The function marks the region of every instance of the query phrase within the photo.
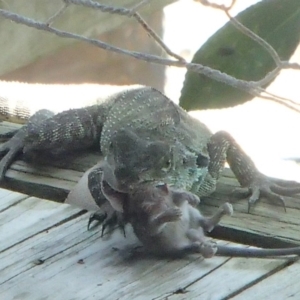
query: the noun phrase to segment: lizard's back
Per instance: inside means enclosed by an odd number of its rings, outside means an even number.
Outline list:
[[[141,88],[129,90],[116,95],[107,101],[113,101],[102,130],[101,139],[101,150],[105,155],[108,150],[110,141],[114,133],[121,129],[129,129],[135,132],[138,136],[147,140],[162,140],[174,145],[178,141],[186,146],[190,150],[197,153],[206,147],[207,141],[212,134],[205,125],[192,117],[185,111],[157,90],[150,87],[141,87]]]
[[[110,153],[112,142],[116,133],[125,129],[133,132],[139,139],[138,145],[154,142],[162,142],[173,149],[172,158],[172,165],[171,169],[167,171],[166,176],[155,176],[163,181],[179,188],[186,188],[190,190],[195,182],[200,182],[205,175],[206,169],[198,166],[198,157],[200,156],[208,159],[207,144],[211,134],[207,127],[202,123],[188,115],[189,114],[161,93],[155,89],[150,87],[142,87],[137,89],[133,89],[114,96],[107,100],[110,104],[102,130],[100,142],[102,153],[106,156]],[[135,170],[131,161],[133,156],[123,149],[119,149],[117,156],[122,157],[121,161],[125,163],[123,168],[127,172],[133,172],[137,174],[143,173],[145,165],[140,161],[143,147],[133,146],[129,146],[130,150],[136,157],[140,157],[139,162],[136,166],[140,170]],[[149,154],[147,161],[153,162],[153,168],[156,168],[156,175],[160,170],[160,162],[157,163],[157,156]],[[152,173],[146,175],[144,180],[151,180]],[[124,144],[129,144],[134,140],[128,141]],[[118,139],[122,138],[119,134]]]

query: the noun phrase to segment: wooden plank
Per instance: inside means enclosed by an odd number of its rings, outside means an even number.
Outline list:
[[[59,201],[64,201],[70,191],[76,184],[85,172],[77,170],[86,170],[98,162],[101,156],[91,152],[90,155],[81,156],[73,163],[68,166],[71,169],[63,169],[54,165],[60,165],[60,162],[52,162],[54,166],[42,165],[35,165],[29,164],[23,161],[19,160],[12,164],[0,186],[4,188],[9,189],[41,198]]]
[[[181,299],[204,299],[217,300],[227,298],[231,299],[230,295],[237,293],[237,291],[242,290],[247,286],[254,284],[254,282],[264,282],[265,277],[273,273],[277,270],[283,269],[288,263],[281,260],[257,259],[231,258],[211,273],[207,274],[207,276],[202,277],[191,285],[181,289],[179,293],[166,295],[170,300]],[[253,293],[250,290],[249,294],[252,298],[250,299],[256,299],[255,295],[261,295],[258,293]],[[277,294],[281,299],[285,299],[282,295],[282,293]],[[246,299],[245,297],[240,299]]]
[[[287,210],[286,214],[281,204],[277,203],[271,203],[266,199],[262,198],[251,208],[248,214],[248,203],[246,199],[242,200],[238,200],[232,193],[232,190],[238,188],[238,182],[234,178],[225,176],[221,179],[216,192],[209,197],[203,198],[200,208],[204,214],[212,214],[220,204],[227,201],[232,203],[234,208],[234,212],[233,216],[224,218],[219,224],[224,228],[226,228],[229,236],[231,231],[234,241],[239,242],[246,242],[239,239],[239,236],[244,237],[246,233],[255,235],[266,236],[273,239],[274,245],[275,247],[278,240],[278,245],[280,245],[282,241],[289,243],[296,244],[300,244],[300,237],[299,228],[300,222],[299,218],[300,212],[300,196],[296,195],[293,197],[284,197]],[[217,238],[221,238],[217,233],[212,235]],[[260,246],[267,246],[267,244],[257,244]],[[218,231],[223,234],[223,229]],[[268,245],[270,240],[265,240]],[[262,238],[259,242],[264,242]]]
[[[228,176],[227,170],[227,176],[221,178],[216,193],[209,197],[203,198],[200,207],[201,211],[205,214],[212,214],[217,208],[220,205],[226,201],[232,202],[235,210],[233,217],[226,217],[221,222],[221,226],[227,229],[227,237],[236,242],[244,242],[245,232],[249,237],[247,241],[253,243],[250,245],[265,246],[269,246],[272,239],[274,246],[277,242],[279,247],[283,241],[294,244],[299,244],[300,238],[299,228],[300,222],[298,217],[300,213],[300,200],[299,196],[291,197],[285,197],[287,209],[287,213],[284,213],[283,208],[278,204],[269,203],[267,200],[262,199],[247,213],[248,207],[247,200],[237,201],[232,194],[232,190],[238,187],[237,181],[233,178]],[[1,184],[2,187],[8,188],[43,198],[59,201],[64,201],[68,193],[76,184],[82,175],[82,171],[43,166],[34,167],[22,161],[16,161],[7,173],[7,177]],[[76,166],[71,164],[70,168],[77,169],[85,169],[98,162],[101,156],[92,153],[89,159],[85,157],[82,164],[79,157]],[[270,239],[260,239],[261,244],[253,244],[254,239],[249,236],[266,236]],[[217,230],[212,232],[212,236],[218,238],[224,238],[224,229],[219,236]]]
[[[58,205],[54,202],[50,201],[43,201],[37,198],[29,197],[17,202],[6,209],[1,211],[0,226],[1,237],[0,252],[13,246],[21,241],[25,240],[41,231],[46,230],[59,223],[81,214],[82,210],[72,206],[66,205]]]
[[[19,202],[29,197],[28,195],[18,193],[8,190],[0,189],[0,213],[5,210]]]
[[[0,132],[0,134],[4,134],[11,131],[18,129],[21,127],[19,124],[11,123],[12,122],[1,121]]]
[[[300,268],[299,263],[295,263],[287,268],[280,271],[281,272],[276,273],[262,281],[250,287],[231,299],[237,300],[241,300],[254,299],[254,295],[260,295],[258,296],[260,300],[269,299],[300,299],[300,288],[299,284],[300,276]]]
[[[229,271],[226,275],[234,281],[240,281],[239,270],[243,271],[245,275],[242,282],[231,286],[237,288],[250,283],[261,276],[286,264],[284,260],[233,259],[218,257],[208,260],[204,260],[196,256],[192,256],[178,260],[164,260],[130,253],[136,244],[136,239],[129,229],[126,240],[118,231],[107,239],[101,239],[99,231],[86,231],[87,215],[83,215],[68,219],[70,210],[74,210],[68,205],[28,198],[37,202],[26,203],[21,202],[16,205],[18,211],[11,211],[10,215],[17,224],[8,223],[6,230],[11,229],[12,246],[0,252],[0,280],[1,298],[6,299],[39,299],[43,298],[60,299],[151,299],[168,295],[180,289],[188,288],[214,274],[218,270],[218,283],[223,280],[219,277],[225,275],[221,272]],[[8,234],[0,234],[0,244],[7,244]],[[253,270],[253,275],[246,275],[247,268]],[[33,233],[28,222],[37,229]],[[52,226],[56,217],[60,223]],[[232,289],[228,289],[223,291],[226,295]],[[210,287],[215,291],[215,286]]]
[[[300,240],[299,226],[300,222],[299,218],[300,212],[300,196],[289,197],[285,197],[287,212],[286,214],[279,203],[271,203],[265,199],[260,200],[256,205],[251,208],[250,213],[247,212],[248,209],[247,200],[237,201],[237,198],[231,192],[240,186],[239,185],[232,172],[227,169],[225,169],[218,185],[217,190],[214,194],[209,197],[203,198],[200,207],[201,211],[205,214],[212,214],[217,208],[220,205],[226,201],[232,202],[235,210],[233,217],[226,217],[221,222],[221,226],[212,232],[212,236],[219,239],[223,238],[236,242],[249,244],[263,247],[270,246],[278,246],[294,244],[299,244]],[[3,187],[34,196],[63,202],[70,190],[76,185],[83,172],[98,162],[101,158],[100,154],[92,151],[91,153],[79,155],[73,163],[68,165],[68,169],[64,169],[60,162],[51,161],[52,167],[39,165],[34,167],[20,160],[14,163],[7,173],[7,178],[0,184]],[[81,199],[87,199],[88,195],[85,197],[81,195]]]

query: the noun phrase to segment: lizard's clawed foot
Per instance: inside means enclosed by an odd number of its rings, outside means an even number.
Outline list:
[[[108,213],[104,212],[97,211],[97,212],[90,214],[90,215],[87,226],[87,228],[88,232],[91,228],[91,224],[95,221],[99,222],[97,224],[92,227],[96,227],[102,224],[105,220],[106,218],[107,220],[107,214]]]
[[[12,163],[18,154],[22,152],[24,145],[24,143],[25,131],[21,129],[21,130],[16,133],[12,138],[4,143],[0,146],[0,156],[2,157],[0,163],[0,180],[2,180],[3,179],[8,168]]]
[[[32,138],[33,142],[36,135],[34,133],[31,137],[30,131],[35,130],[35,133],[39,128],[40,124],[41,124],[47,119],[55,115],[50,110],[43,109],[36,112],[29,120],[26,126],[24,126],[19,130],[11,132],[12,137],[7,141],[0,146],[0,155],[1,159],[0,164],[0,180],[3,179],[8,168],[12,163],[18,154],[23,153],[26,146],[30,145],[30,141],[28,141],[28,138]],[[10,136],[10,132],[7,136],[8,137]]]
[[[281,196],[291,196],[295,194],[300,193],[300,183],[288,181],[274,179],[259,173],[248,187],[250,196],[248,199],[248,213],[250,210],[251,206],[259,200],[261,196],[265,197],[270,200],[279,203],[283,206],[286,212],[286,206],[284,198]]]
[[[113,213],[109,214],[106,212],[101,211],[97,211],[97,212],[91,214],[88,221],[87,230],[91,230],[91,224],[95,221],[99,222],[97,224],[93,226],[94,228],[100,226],[98,225],[102,225],[101,232],[101,237],[103,237],[106,229],[108,228],[108,231],[113,232],[114,228],[118,226],[121,230],[124,236],[125,237],[126,237],[125,226],[126,225],[123,219],[122,214],[115,211]]]

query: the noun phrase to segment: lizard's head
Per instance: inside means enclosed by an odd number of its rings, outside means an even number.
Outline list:
[[[151,140],[146,137],[142,139],[135,133],[128,129],[120,129],[112,137],[109,150],[106,156],[104,165],[107,170],[105,173],[106,181],[113,189],[123,192],[129,192],[133,189],[142,184],[147,183],[154,185],[161,183],[165,183],[185,188],[204,177],[207,170],[208,158],[204,155],[197,155],[189,150],[176,140],[171,144],[167,142],[159,140]]]
[[[152,182],[152,183],[164,181],[164,180],[172,169],[174,169],[175,157],[175,148],[162,141],[150,141],[139,138],[136,134],[131,131],[126,129],[122,129],[115,133],[111,141],[109,152],[105,159],[105,168],[110,170],[105,173],[109,174],[107,181],[113,187],[120,191],[127,192],[137,185],[147,182]]]

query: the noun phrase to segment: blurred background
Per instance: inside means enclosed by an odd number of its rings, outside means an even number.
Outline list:
[[[136,84],[150,85],[162,91],[177,103],[185,75],[185,69],[164,66],[152,64],[102,50],[91,45],[70,40],[66,41],[56,36],[4,20],[0,20],[1,28],[5,28],[0,35],[0,40],[3,47],[0,62],[0,86],[1,96],[21,100],[29,97],[46,106],[50,101],[64,106],[58,110],[68,108],[68,102],[81,101],[82,97],[89,99],[110,93],[117,89],[113,86]],[[193,111],[192,115],[208,125],[212,131],[225,130],[231,133],[238,142],[253,159],[260,170],[268,175],[300,181],[300,168],[296,162],[286,158],[300,158],[300,143],[297,138],[300,125],[300,114],[274,102],[256,98],[241,105],[225,109]],[[191,0],[179,1],[151,1],[140,11],[148,23],[170,48],[174,52],[182,56],[189,61],[193,55],[208,38],[228,21],[224,13]],[[102,18],[99,26],[81,16],[82,10],[75,10],[68,14],[64,14],[54,21],[55,26],[94,36],[105,42],[126,49],[160,55],[164,55],[161,49],[150,39],[141,26],[133,20],[96,12]],[[274,94],[300,102],[300,70],[284,70],[267,89]],[[45,11],[44,0],[35,0],[37,6],[22,5],[16,0],[1,3],[3,8],[44,21],[58,9]],[[249,0],[237,0],[231,12],[233,16],[258,1]],[[11,81],[16,81],[37,84],[57,84],[46,87],[42,85],[16,85]],[[299,46],[290,61],[300,63],[300,50]],[[68,90],[61,88],[60,84],[72,84]],[[53,6],[61,7],[61,1],[53,0]],[[232,1],[214,1],[221,4],[227,4]],[[84,23],[89,24],[88,29],[81,29]],[[106,85],[100,88],[99,84]],[[108,5],[112,1],[106,1]]]

